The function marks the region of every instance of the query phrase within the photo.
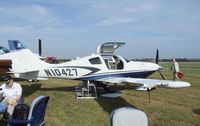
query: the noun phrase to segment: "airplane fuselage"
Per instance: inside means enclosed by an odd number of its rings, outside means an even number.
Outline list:
[[[12,70],[8,73],[13,73],[17,78],[21,78],[29,80],[45,80],[48,78],[57,78],[68,79],[81,80],[85,83],[86,81],[89,86],[90,81],[100,83],[98,82],[125,83],[135,83],[144,85],[140,88],[143,90],[149,90],[157,86],[161,86],[174,88],[191,86],[191,84],[187,82],[181,81],[162,80],[156,79],[147,79],[145,78],[157,71],[161,68],[158,64],[149,62],[129,61],[122,57],[118,55],[114,55],[114,51],[119,47],[125,44],[120,42],[109,42],[103,44],[99,46],[97,50],[97,54],[92,54],[88,56],[67,62],[59,64],[50,64],[41,60],[38,56],[31,52],[29,49],[16,47],[17,50],[11,51],[7,53],[0,55],[0,60],[12,60]],[[13,45],[18,45],[17,43]]]
[[[145,78],[152,74],[154,72],[159,70],[159,65],[158,65],[154,63],[134,61],[128,61],[123,58],[123,57],[116,55],[109,55],[93,54],[89,56],[81,58],[67,62],[59,64],[50,64],[45,62],[41,60],[28,49],[21,49],[23,50],[14,51],[6,54],[0,55],[0,59],[12,59],[12,70],[16,77],[22,78],[30,80],[41,80],[47,78],[61,78],[65,79],[88,80],[92,80],[101,79],[105,77],[124,77],[141,78]]]
[[[47,68],[40,70],[39,75],[39,76],[43,78],[47,77],[72,79],[83,80],[90,80],[101,79],[105,77],[128,77],[141,78],[145,78],[159,69],[159,67],[157,64],[153,63],[131,61],[127,62],[123,57],[117,56],[121,61],[123,64],[123,68],[121,68],[113,67],[107,66],[111,64],[106,65],[105,60],[101,55],[97,54],[93,55],[64,63],[59,65],[57,64]],[[98,62],[94,64],[90,62],[91,60],[92,59],[99,59],[99,61]],[[116,56],[114,55],[110,55],[110,57]]]

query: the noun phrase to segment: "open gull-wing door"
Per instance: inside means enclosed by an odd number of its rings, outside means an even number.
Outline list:
[[[126,43],[124,42],[107,42],[103,44],[98,46],[97,51],[97,53],[101,54],[105,53],[109,54],[113,54],[118,47],[119,49],[119,47],[124,45]]]

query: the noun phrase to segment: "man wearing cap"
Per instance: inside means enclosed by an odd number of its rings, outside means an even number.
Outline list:
[[[21,97],[22,93],[22,89],[21,85],[13,81],[13,78],[9,75],[5,77],[4,78],[5,83],[3,83],[0,87],[0,91],[1,89],[0,94],[2,95],[3,99],[1,103],[5,104],[3,106],[4,108],[6,104],[7,105],[6,108],[7,106],[7,111],[10,117],[10,114],[11,116],[14,110],[14,108],[17,103],[17,102]],[[0,109],[1,111],[1,107]]]

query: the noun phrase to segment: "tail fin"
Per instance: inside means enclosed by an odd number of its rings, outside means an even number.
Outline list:
[[[17,40],[9,40],[9,45],[11,50],[18,50],[16,51],[12,51],[3,55],[0,55],[0,59],[8,59],[12,61],[12,68],[10,73],[14,73],[16,77],[28,79],[36,78],[37,80],[40,70],[46,68],[44,67],[49,67],[53,65],[48,63],[47,63],[43,61],[35,54],[28,49],[22,43]]]
[[[37,80],[40,70],[45,68],[51,66],[52,64],[47,63],[38,58],[38,56],[37,56],[28,49],[25,49],[17,51],[10,53],[10,54],[12,61],[12,70],[16,77],[27,79]]]
[[[8,40],[9,48],[10,50],[14,50],[27,49],[27,47],[23,44],[17,40]]]

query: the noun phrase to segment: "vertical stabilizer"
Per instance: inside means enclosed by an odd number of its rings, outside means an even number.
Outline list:
[[[9,48],[11,50],[15,50],[26,49],[27,47],[23,44],[17,40],[8,40]]]

